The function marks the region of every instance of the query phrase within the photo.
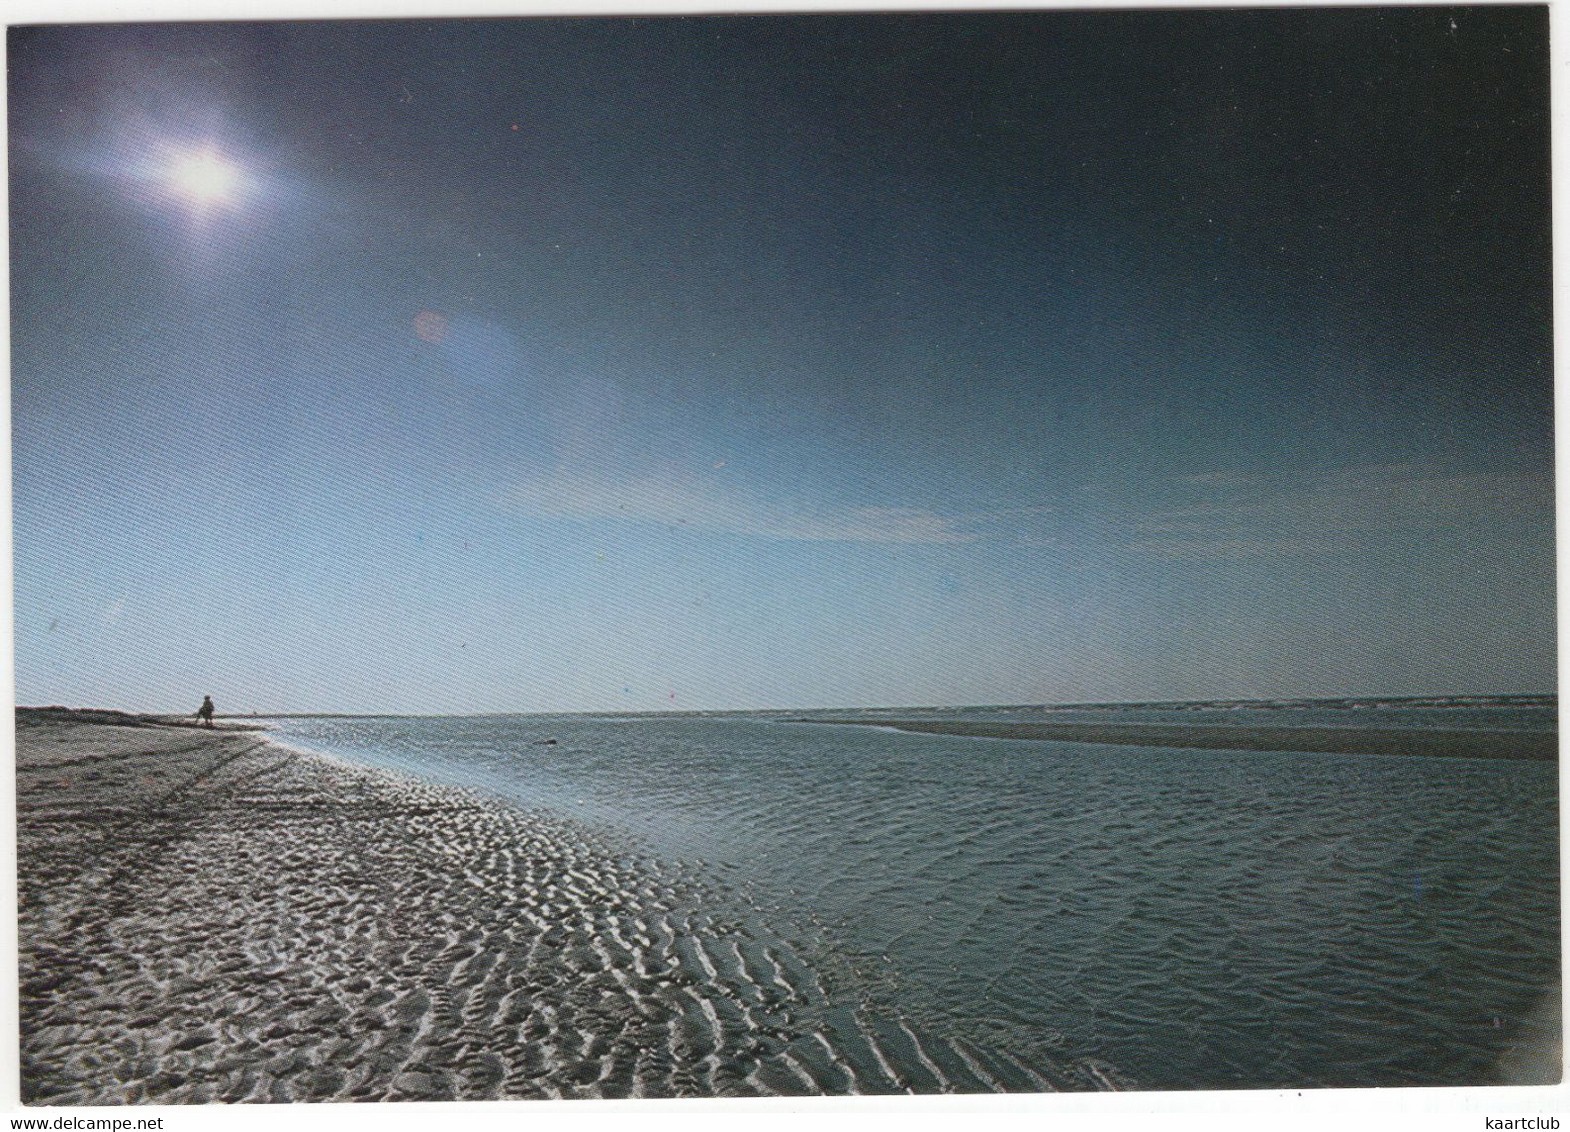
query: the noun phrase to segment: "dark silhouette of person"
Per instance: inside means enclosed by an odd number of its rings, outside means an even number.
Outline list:
[[[202,704],[195,714],[197,718],[201,720],[203,725],[208,728],[213,728],[213,717],[215,708],[210,696],[205,696]]]

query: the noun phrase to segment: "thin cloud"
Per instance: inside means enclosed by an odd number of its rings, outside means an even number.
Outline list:
[[[1447,474],[1413,463],[1368,466],[1310,477],[1186,477],[1177,483],[1199,497],[1128,519],[1128,550],[1184,559],[1279,554],[1333,553],[1392,536],[1546,519],[1553,513],[1552,486],[1546,479],[1520,474],[1492,473]]]
[[[720,484],[704,484],[682,477],[611,478],[589,473],[559,471],[553,475],[517,486],[506,496],[509,505],[528,515],[582,521],[617,521],[668,526],[674,528],[793,541],[929,545],[969,543],[982,536],[965,528],[965,521],[920,507],[850,507],[816,508],[765,501]]]
[[[1034,504],[947,514],[921,507],[825,507],[761,499],[722,482],[687,473],[620,478],[581,468],[565,468],[515,487],[507,496],[508,505],[526,515],[575,521],[613,521],[786,541],[918,545],[959,545],[1002,540],[1019,547],[1066,552],[1087,541],[1131,553],[1181,560],[1225,559],[1271,555],[1346,554],[1398,535],[1526,521],[1552,515],[1552,485],[1534,477],[1496,473],[1444,474],[1416,464],[1389,464],[1308,476],[1276,476],[1223,473],[1191,475],[1172,480],[1177,501],[1141,513],[1125,504],[1092,515],[1054,505]]]

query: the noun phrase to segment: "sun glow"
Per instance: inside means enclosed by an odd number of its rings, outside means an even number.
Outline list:
[[[179,155],[170,160],[165,173],[165,180],[169,187],[181,196],[200,206],[220,205],[234,202],[240,187],[240,169],[213,149],[209,148]]]

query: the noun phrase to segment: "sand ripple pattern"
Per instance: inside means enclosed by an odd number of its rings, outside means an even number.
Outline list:
[[[255,739],[96,728],[87,752],[70,727],[36,726],[19,734],[19,795],[22,1089],[28,1103],[87,1104],[702,1096],[1111,1087],[1086,1066],[1054,1078],[1007,1055],[916,1034],[905,1022],[830,1002],[816,973],[767,929],[718,914],[713,893],[663,872],[628,846],[567,820],[511,808],[475,794],[299,753]]]

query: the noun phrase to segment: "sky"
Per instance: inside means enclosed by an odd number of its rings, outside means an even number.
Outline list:
[[[1547,42],[1543,8],[907,14],[11,27],[8,39],[16,700],[185,712],[211,693],[221,713],[593,711],[1546,692],[1555,684]]]

